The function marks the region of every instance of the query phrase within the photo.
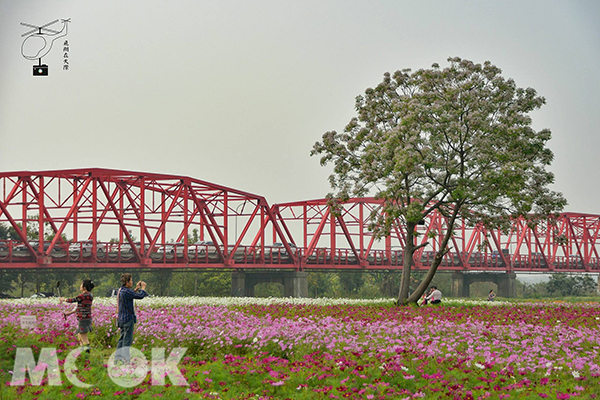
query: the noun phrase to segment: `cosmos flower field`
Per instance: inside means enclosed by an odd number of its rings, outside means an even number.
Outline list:
[[[152,386],[150,376],[136,387],[124,388],[114,383],[106,374],[106,364],[116,345],[118,336],[115,320],[115,299],[95,299],[93,308],[95,332],[90,334],[92,353],[78,357],[78,379],[93,385],[87,389],[74,386],[63,375],[61,386],[51,386],[45,378],[41,385],[10,385],[17,348],[32,348],[35,357],[43,347],[55,348],[61,361],[77,344],[73,333],[77,324],[73,315],[65,322],[61,312],[68,307],[52,300],[0,300],[0,371],[2,399],[21,399],[121,397],[125,398],[292,399],[503,399],[539,399],[600,398],[600,303],[537,302],[520,303],[447,300],[441,306],[397,307],[388,299],[369,301],[318,299],[192,298],[148,298],[137,302],[138,321],[132,345],[150,358],[152,348],[188,348],[178,366],[188,385],[175,387],[167,377],[165,386]],[[20,329],[20,315],[35,315],[39,324],[34,330]]]

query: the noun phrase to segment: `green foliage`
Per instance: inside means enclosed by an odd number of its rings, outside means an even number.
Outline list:
[[[547,282],[530,283],[526,283],[520,282],[517,278],[516,283],[516,293],[517,297],[524,298],[536,298],[538,299],[551,297],[547,289]]]
[[[589,275],[568,275],[558,273],[560,274],[552,274],[548,283],[547,284],[547,289],[549,293],[554,294],[556,293],[562,296],[578,296],[594,294],[596,290],[596,282]]]
[[[4,293],[13,290],[15,287],[15,279],[17,278],[17,274],[13,272],[11,272],[7,270],[0,270],[0,292]]]
[[[281,283],[271,282],[261,282],[254,287],[254,291],[255,297],[284,297],[284,288]]]
[[[339,275],[339,280],[343,291],[346,297],[354,298],[359,296],[358,294],[364,283],[364,274],[360,272],[348,272],[344,273],[342,271]]]
[[[9,232],[10,234],[9,227],[3,223],[0,223],[0,240],[6,240],[10,239]]]
[[[561,194],[547,189],[554,180],[553,174],[546,170],[553,158],[553,152],[545,146],[552,136],[548,129],[534,131],[529,113],[540,108],[546,101],[531,88],[518,88],[513,80],[502,77],[500,69],[487,61],[482,65],[456,57],[448,59],[450,65],[443,69],[438,65],[412,72],[409,68],[385,74],[382,82],[356,98],[357,116],[350,121],[341,134],[335,131],[326,132],[320,142],[316,142],[310,155],[321,155],[321,165],[332,163],[334,167],[329,181],[336,194],[329,197],[346,198],[374,193],[383,203],[371,228],[377,237],[388,235],[392,226],[402,221],[409,227],[436,210],[449,217],[441,248],[446,248],[456,219],[461,217],[472,222],[482,222],[489,226],[507,227],[511,216],[537,214],[546,215],[562,208],[567,203]],[[440,262],[434,262],[425,280],[431,279]],[[407,241],[411,241],[412,229],[407,229]],[[405,251],[405,257],[412,257],[412,251]]]
[[[323,135],[323,141],[315,143],[312,155],[322,155],[321,164],[333,163],[332,187],[341,195],[363,196],[377,186],[377,196],[385,200],[384,210],[393,219],[401,216],[415,222],[431,211],[432,207],[449,209],[465,206],[465,217],[485,218],[490,223],[491,218],[535,212],[546,214],[565,205],[565,200],[561,195],[546,188],[554,179],[552,174],[544,169],[553,160],[552,152],[544,146],[551,136],[547,129],[537,132],[531,128],[532,121],[528,114],[546,103],[532,88],[518,88],[513,80],[502,78],[500,69],[488,62],[482,65],[458,58],[449,58],[450,66],[442,70],[438,65],[411,73],[409,69],[384,74],[384,80],[374,89],[367,89],[364,96],[358,96],[356,101],[357,117],[353,118],[342,133],[328,132]]]
[[[309,296],[313,298],[331,297],[330,298],[340,297],[340,290],[341,290],[337,273],[314,272],[308,271],[308,286]]]
[[[188,244],[192,244],[196,243],[200,240],[199,231],[197,228],[194,228],[192,232],[192,235],[188,235]]]
[[[206,296],[225,297],[230,295],[231,291],[231,272],[227,271],[228,272],[206,273],[198,273],[198,296]]]
[[[151,272],[141,273],[139,279],[145,281],[148,285],[147,289],[150,293],[161,296],[170,296],[170,286],[172,274],[172,271],[168,269],[156,269]]]

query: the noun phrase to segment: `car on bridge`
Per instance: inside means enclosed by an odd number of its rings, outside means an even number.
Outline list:
[[[283,261],[290,261],[290,256],[288,252],[283,243],[279,242],[275,242],[272,246],[265,246],[264,251],[264,258],[265,262],[272,261],[272,262]],[[295,244],[288,242],[288,244],[293,253],[296,255],[298,254],[299,250]]]
[[[129,243],[125,243],[120,246],[120,249],[121,253],[132,253],[134,252],[132,247]],[[134,245],[138,250],[138,251],[146,253],[150,249],[150,245],[148,244],[144,244],[144,249],[142,250],[141,242],[135,242]]]
[[[185,245],[183,242],[178,242],[174,243],[168,243],[163,246],[159,246],[157,253],[162,254],[172,255],[183,256]]]
[[[29,253],[29,250],[25,244],[19,244],[21,245],[17,245],[14,249],[14,252],[21,253],[25,253],[25,252]],[[29,244],[33,249],[33,250],[37,252],[39,247],[39,241],[30,241]],[[50,241],[46,241],[43,245],[43,251],[45,251],[49,248],[51,243]],[[53,251],[60,251],[60,245],[56,244],[54,248],[53,247]]]
[[[529,262],[531,267],[536,267],[547,268],[548,266],[545,258],[543,254],[539,252],[532,252],[531,255]]]
[[[508,249],[502,249],[502,254],[498,251],[497,250],[493,250],[490,256],[491,256],[491,263],[493,267],[505,267],[506,265],[502,256],[504,256],[504,258],[508,260],[510,259],[510,255]]]
[[[583,262],[582,258],[578,255],[570,255],[568,259],[569,261],[570,266],[580,268],[583,266]]]
[[[196,255],[199,261],[207,258],[213,261],[219,259],[219,251],[223,254],[225,253],[223,245],[218,245],[219,249],[217,247],[213,241],[200,241],[193,244],[188,247],[188,252],[190,260],[196,259]],[[245,246],[241,246],[236,249],[234,256],[235,261],[239,262],[244,260],[245,258],[247,262],[250,257],[246,254],[249,248]],[[234,247],[233,245],[228,245],[228,253],[232,252]]]
[[[67,251],[71,254],[75,254],[84,253],[91,254],[93,247],[93,240],[88,240],[80,242],[72,242],[69,246]],[[96,249],[97,253],[103,253],[107,251],[107,246],[103,243],[96,243]]]
[[[188,251],[189,257],[194,258],[197,256],[200,259],[208,257],[210,259],[216,259],[219,257],[219,253],[217,247],[213,241],[199,241],[195,243],[188,246]]]

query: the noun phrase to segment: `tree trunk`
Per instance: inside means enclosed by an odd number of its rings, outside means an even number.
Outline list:
[[[402,275],[397,303],[399,305],[405,305],[408,297],[409,290],[411,269],[413,262],[413,255],[415,250],[414,239],[414,231],[416,224],[412,223],[407,223],[407,231],[406,242],[404,250],[403,259],[403,268]]]
[[[412,294],[406,301],[406,303],[415,303],[418,301],[429,286],[434,277],[438,267],[443,257],[443,251],[441,250],[436,253],[433,263],[425,276],[417,288]]]
[[[406,303],[416,303],[421,297],[432,281],[446,251],[448,244],[453,232],[453,228],[458,212],[458,207],[457,207],[448,221],[448,227],[440,245],[440,249],[436,254],[433,263],[422,281],[417,288],[406,301]]]

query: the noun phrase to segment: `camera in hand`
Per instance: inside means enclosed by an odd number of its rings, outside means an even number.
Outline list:
[[[33,66],[33,75],[36,76],[48,76],[48,66],[45,64],[41,65],[37,65]]]

